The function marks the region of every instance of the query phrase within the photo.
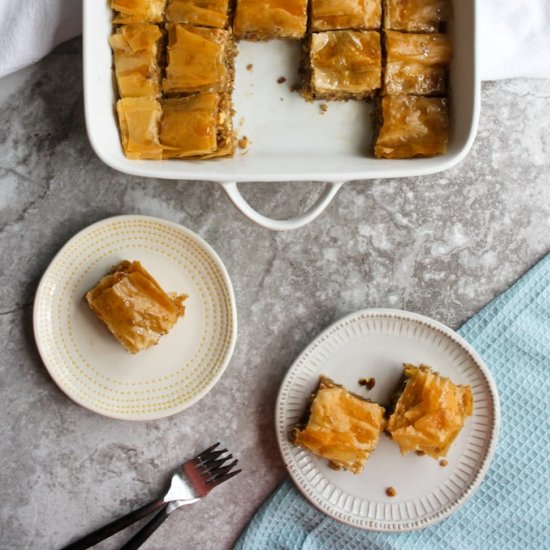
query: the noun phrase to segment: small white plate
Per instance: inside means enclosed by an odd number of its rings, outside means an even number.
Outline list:
[[[237,329],[236,306],[231,282],[221,259],[203,239],[178,224],[146,216],[119,216],[98,222],[81,231],[66,244],[51,262],[38,287],[34,307],[34,334],[40,354],[53,379],[68,396],[81,405],[102,415],[125,420],[146,420],[162,418],[179,412],[196,402],[210,390],[221,376],[233,353]],[[185,316],[179,320],[169,334],[162,337],[157,345],[136,355],[129,354],[113,337],[86,304],[84,294],[113,266],[123,260],[139,260],[166,291],[188,294]]]
[[[313,341],[292,365],[283,382],[278,397],[276,411],[276,431],[282,455],[294,482],[308,500],[323,512],[340,521],[363,529],[394,532],[418,529],[433,525],[456,511],[479,486],[490,464],[497,441],[500,418],[499,402],[495,383],[482,360],[469,344],[453,331],[440,323],[418,314],[388,309],[363,310],[349,315],[327,329]],[[402,457],[396,444],[383,435],[360,475],[330,469],[325,461],[289,443],[289,434],[304,414],[308,398],[315,389],[322,373],[350,390],[383,404],[387,404],[400,379],[404,362],[415,364],[426,363],[458,384],[470,384],[474,395],[474,411],[448,453],[448,467],[441,467],[438,461],[412,453]],[[358,379],[373,376],[376,382],[371,392],[358,385]],[[389,497],[384,493],[389,486],[396,488],[397,496]]]

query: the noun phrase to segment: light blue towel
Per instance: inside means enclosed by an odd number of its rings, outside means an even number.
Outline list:
[[[537,550],[550,549],[550,254],[516,283],[512,288],[492,302],[466,323],[459,332],[482,356],[495,378],[500,394],[502,419],[500,437],[492,466],[476,494],[450,518],[430,528],[420,531],[395,534],[368,532],[339,523],[321,513],[306,501],[290,481],[286,480],[262,506],[236,544],[235,550],[318,549],[356,550],[363,549],[419,549],[442,548],[498,550]]]

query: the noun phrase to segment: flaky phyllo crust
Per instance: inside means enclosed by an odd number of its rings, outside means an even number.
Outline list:
[[[304,425],[296,428],[291,437],[293,443],[319,456],[329,460],[332,467],[348,469],[356,474],[361,472],[367,459],[376,447],[385,424],[383,407],[353,394],[327,377],[321,376],[318,391],[313,395],[308,417]]]
[[[404,389],[398,397],[394,410],[389,419],[386,430],[399,446],[402,454],[414,451],[420,451],[436,459],[447,455],[449,448],[460,432],[467,417],[471,416],[473,411],[473,396],[470,386],[454,384],[450,379],[441,376],[426,365],[417,366],[406,364],[404,368]]]

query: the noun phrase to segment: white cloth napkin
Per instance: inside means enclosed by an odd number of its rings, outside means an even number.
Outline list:
[[[478,25],[480,74],[483,81],[519,77],[550,78],[550,0],[478,0],[479,21]],[[40,59],[60,43],[81,33],[82,0],[0,0],[0,77],[15,71]]]

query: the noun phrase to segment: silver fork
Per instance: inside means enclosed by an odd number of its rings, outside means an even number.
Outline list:
[[[173,511],[182,506],[194,503],[204,497],[216,486],[238,474],[242,470],[233,470],[237,463],[236,459],[228,463],[233,457],[226,449],[218,449],[220,444],[216,443],[179,467],[173,474],[169,488],[164,496],[110,523],[63,548],[62,550],[85,550],[156,511],[156,515],[123,546],[121,550],[132,550],[140,547],[147,539],[166,519]]]

